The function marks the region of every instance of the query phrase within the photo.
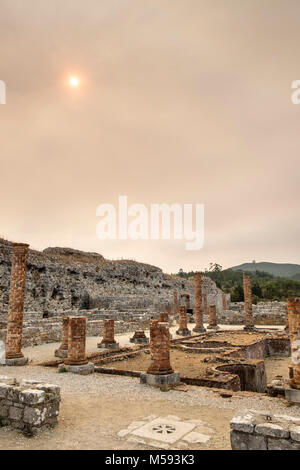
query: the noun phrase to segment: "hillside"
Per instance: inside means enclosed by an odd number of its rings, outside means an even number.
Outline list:
[[[260,271],[261,272],[266,272],[275,276],[290,278],[297,280],[300,280],[300,265],[298,264],[281,263],[261,262],[252,262],[250,263],[244,263],[240,265],[229,268],[229,269],[234,270],[238,270],[250,272]]]

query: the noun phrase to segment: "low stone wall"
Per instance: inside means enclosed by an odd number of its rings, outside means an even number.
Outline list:
[[[230,431],[231,446],[233,450],[300,450],[300,418],[292,417],[284,415],[272,415],[266,412],[262,413],[251,411],[240,412],[231,420],[230,425],[231,433]]]
[[[118,334],[140,330],[148,329],[152,317],[158,316],[158,314],[153,314],[150,312],[133,311],[132,313],[120,313],[113,311],[106,312],[98,310],[94,311],[79,310],[73,311],[62,312],[58,315],[47,318],[42,318],[42,314],[38,312],[33,312],[25,313],[24,319],[22,343],[22,347],[26,347],[38,345],[45,343],[60,342],[62,331],[62,318],[65,316],[87,316],[87,336],[97,336],[101,337],[103,329],[104,319],[109,318],[115,320],[115,333]],[[0,329],[0,342],[6,340],[6,322],[3,321],[4,328]]]
[[[58,421],[59,408],[60,404],[60,388],[55,385],[42,383],[35,381],[23,380],[19,382],[15,379],[3,376],[0,376],[0,426],[10,426],[20,430],[29,435],[33,435],[40,429],[47,427],[52,427],[56,425]]]
[[[286,325],[286,302],[276,302],[260,302],[257,304],[252,306],[253,311],[254,323],[257,325]],[[224,324],[241,325],[245,324],[244,302],[239,302],[237,303],[230,303],[228,310],[218,314],[218,324]]]

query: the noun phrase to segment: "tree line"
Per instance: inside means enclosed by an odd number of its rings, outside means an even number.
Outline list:
[[[202,272],[202,274],[212,279],[220,289],[227,293],[231,293],[231,302],[240,302],[244,301],[243,282],[243,274],[245,273],[251,275],[252,293],[252,299],[253,303],[257,303],[259,301],[284,301],[289,297],[300,297],[300,282],[289,278],[278,277],[262,271],[249,272],[245,271],[228,269],[223,270],[221,265],[215,263],[211,263],[208,269]],[[194,271],[186,272],[180,269],[177,275],[186,279],[195,275]]]

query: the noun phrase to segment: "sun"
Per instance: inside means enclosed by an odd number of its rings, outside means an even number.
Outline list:
[[[69,83],[72,87],[78,87],[80,83],[80,81],[77,77],[73,76],[71,78],[70,76]]]

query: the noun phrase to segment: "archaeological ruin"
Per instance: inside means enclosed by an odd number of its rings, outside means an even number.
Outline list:
[[[103,262],[102,256],[65,249],[50,249],[40,253],[29,250],[29,245],[5,242],[0,245],[0,257],[2,269],[1,286],[0,347],[0,365],[12,367],[22,365],[31,370],[31,355],[42,346],[52,345],[51,354],[34,358],[34,370],[50,370],[59,375],[69,373],[84,376],[93,374],[92,381],[102,377],[120,377],[137,379],[142,387],[139,393],[147,393],[148,389],[164,391],[188,391],[188,387],[213,391],[221,399],[232,399],[239,394],[247,393],[275,400],[283,400],[291,407],[299,406],[300,400],[299,336],[300,332],[300,299],[289,299],[285,302],[263,302],[252,305],[251,275],[243,275],[244,302],[235,303],[208,278],[197,272],[191,280],[180,279],[163,274],[158,268],[129,262]],[[2,375],[0,379],[0,420],[1,424],[31,435],[48,427],[56,426],[59,419],[60,387],[42,381],[17,379]],[[260,416],[258,412],[249,411],[250,417],[238,413],[228,424],[228,436],[232,449],[298,449],[298,429],[296,416],[288,423],[278,420],[278,415]],[[198,433],[198,443],[207,440]],[[277,370],[277,364],[285,366]]]

